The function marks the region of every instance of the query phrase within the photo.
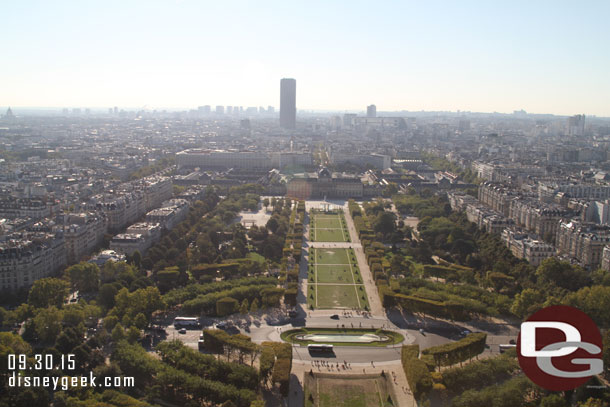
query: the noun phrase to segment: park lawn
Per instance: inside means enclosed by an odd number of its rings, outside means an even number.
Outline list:
[[[328,216],[322,215],[317,215],[314,219],[314,224],[316,228],[343,228],[340,216],[332,215]]]
[[[388,400],[390,385],[387,378],[379,377],[370,377],[372,378],[358,377],[351,378],[345,377],[317,377],[317,374],[315,378],[307,377],[305,381],[305,407],[381,407],[392,406],[395,404]]]
[[[310,263],[314,263],[320,265],[326,265],[333,264],[346,265],[350,264],[350,259],[348,249],[342,248],[315,248],[314,251],[314,257],[312,260],[310,257]]]
[[[360,292],[359,287],[363,287],[362,285],[358,286],[352,284],[348,285],[317,284],[317,299],[316,303],[318,308],[326,309],[339,308],[346,308],[350,309],[355,308],[364,309],[366,303],[368,307],[368,303],[364,289]]]
[[[355,283],[355,280],[349,265],[319,265],[315,267],[316,273],[316,283],[332,283],[351,284]]]
[[[345,233],[344,229],[338,228],[332,229],[314,228],[313,233],[312,240],[318,242],[345,242],[347,234]]]

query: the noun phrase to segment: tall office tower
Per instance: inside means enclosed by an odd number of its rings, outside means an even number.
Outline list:
[[[371,105],[367,106],[367,117],[372,118],[376,117],[376,105]]]
[[[230,115],[233,113],[233,106],[227,106],[226,108],[226,112],[229,116]]]
[[[288,129],[294,129],[296,126],[296,80],[291,78],[282,78],[280,84],[280,127]]]
[[[268,106],[267,111],[269,113],[275,113],[274,107],[272,106]]]
[[[357,116],[358,115],[354,114],[347,113],[343,115],[343,127],[350,128],[352,127]]]
[[[114,114],[117,115],[119,113],[118,108],[116,105],[113,109]]]
[[[224,113],[224,106],[222,106],[218,105],[217,107],[216,105],[216,114],[219,115],[223,115]]]
[[[572,116],[567,118],[568,135],[573,136],[584,136],[585,118],[585,114]]]

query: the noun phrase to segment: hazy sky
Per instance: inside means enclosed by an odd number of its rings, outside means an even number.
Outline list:
[[[441,1],[278,1],[200,0],[38,1],[18,0],[2,2],[0,32],[0,106],[107,107],[176,107],[193,108],[199,105],[279,106],[279,81],[283,76],[297,79],[297,107],[301,109],[362,109],[374,102],[380,110],[458,110],[511,112],[520,108],[535,113],[610,115],[609,1]]]

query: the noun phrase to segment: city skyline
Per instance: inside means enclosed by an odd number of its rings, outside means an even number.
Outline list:
[[[587,2],[576,7],[567,3],[544,2],[501,5],[473,3],[442,3],[428,4],[385,2],[372,9],[364,3],[311,3],[287,7],[277,1],[256,7],[241,1],[229,6],[189,1],[159,2],[52,3],[28,1],[7,3],[3,9],[7,21],[0,29],[2,38],[11,38],[3,48],[5,64],[0,67],[0,105],[18,107],[80,107],[103,108],[122,106],[160,108],[192,108],[204,104],[258,106],[279,106],[277,80],[285,76],[299,79],[299,108],[305,110],[359,110],[375,101],[381,111],[460,111],[509,113],[520,109],[540,114],[610,116],[609,56],[603,52],[610,30],[603,18],[610,8],[606,2]]]

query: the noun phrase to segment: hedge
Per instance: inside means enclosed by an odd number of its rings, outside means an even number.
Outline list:
[[[450,366],[462,362],[480,354],[484,351],[485,348],[487,333],[473,333],[456,342],[429,348],[424,350],[423,353],[432,356],[440,371],[440,366]]]
[[[418,358],[419,352],[419,345],[403,345],[401,352],[401,362],[410,388],[413,393],[415,398],[419,399],[431,390],[433,385],[431,375],[425,363]]]
[[[281,394],[287,398],[289,390],[290,374],[292,363],[292,345],[288,343],[272,342],[263,342],[262,344],[263,350],[261,354],[261,375],[268,375],[269,367],[271,359],[271,349],[275,358],[276,359],[272,369],[272,383],[279,383]]]
[[[226,297],[231,297],[241,302],[247,298],[250,304],[254,299],[258,299],[263,306],[269,306],[277,302],[275,297],[283,295],[283,289],[281,293],[276,292],[277,288],[275,285],[264,285],[260,286],[251,286],[235,287],[229,290],[200,295],[193,299],[184,302],[182,309],[186,314],[197,315],[202,313],[210,315],[216,314],[216,304],[219,299]]]
[[[450,267],[443,266],[437,265],[424,265],[424,274],[427,275],[440,278],[447,278],[448,275],[456,274],[456,270]]]
[[[419,312],[430,315],[449,318],[453,320],[467,320],[470,316],[465,310],[463,304],[451,301],[439,301],[427,299],[409,295],[394,293],[388,286],[379,291],[384,307],[389,307],[399,305],[411,312]]]
[[[258,349],[258,345],[252,342],[250,337],[241,334],[231,335],[224,331],[216,329],[203,329],[204,339],[204,345],[206,349],[212,353],[222,353],[225,351],[225,347],[245,353],[253,353]]]
[[[239,267],[239,263],[232,262],[234,263],[201,264],[192,267],[190,271],[194,278],[198,279],[204,275],[211,275],[216,277],[218,270],[223,275],[237,272]]]

